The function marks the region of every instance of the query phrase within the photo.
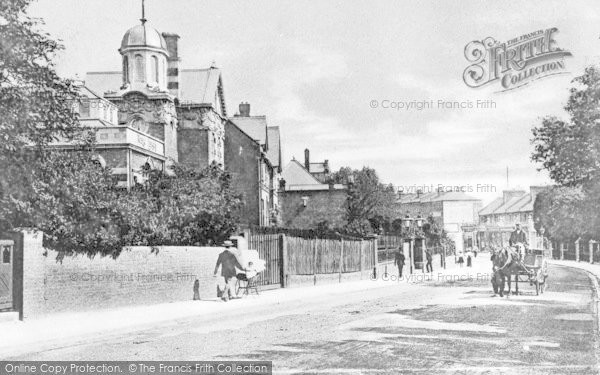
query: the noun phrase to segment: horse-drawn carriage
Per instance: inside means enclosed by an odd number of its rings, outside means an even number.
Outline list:
[[[504,295],[504,286],[508,282],[508,294],[510,294],[512,277],[514,274],[515,288],[514,294],[519,294],[519,282],[524,283],[528,283],[532,286],[535,286],[536,296],[544,292],[546,284],[546,279],[548,275],[547,251],[543,249],[535,249],[527,248],[523,243],[518,243],[514,246],[497,251],[492,255],[493,271],[492,283],[495,294]]]

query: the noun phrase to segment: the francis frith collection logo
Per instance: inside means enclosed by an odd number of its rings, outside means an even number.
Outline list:
[[[476,88],[498,81],[501,87],[501,91],[511,90],[528,84],[538,79],[554,75],[567,73],[564,58],[572,55],[569,51],[559,48],[553,36],[558,32],[558,28],[550,28],[545,30],[539,30],[510,40],[502,43],[491,37],[486,38],[480,41],[473,41],[466,45],[464,52],[466,58],[471,64],[465,70],[463,74],[463,80],[470,87]]]

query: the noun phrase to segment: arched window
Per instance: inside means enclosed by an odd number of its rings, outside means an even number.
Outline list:
[[[129,83],[129,73],[128,58],[127,56],[123,56],[123,82],[125,83]]]
[[[135,74],[135,78],[137,82],[144,82],[145,80],[145,70],[144,61],[142,55],[136,55],[135,58],[135,70],[136,70]]]
[[[159,76],[160,72],[159,67],[159,62],[157,56],[152,55],[152,76],[154,80],[158,85],[159,81]]]
[[[143,118],[138,116],[135,116],[130,120],[129,125],[131,128],[147,133],[149,130],[149,126]]]

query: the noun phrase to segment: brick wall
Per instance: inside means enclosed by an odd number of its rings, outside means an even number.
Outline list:
[[[259,196],[259,172],[258,160],[260,156],[260,150],[258,144],[236,126],[230,122],[226,122],[225,127],[224,152],[225,168],[232,176],[232,184],[234,189],[244,195],[244,206],[240,213],[240,223],[247,225],[260,225]]]
[[[345,225],[346,221],[346,206],[347,194],[346,190],[324,190],[320,191],[290,191],[280,192],[279,196],[282,213],[283,227],[293,228],[308,229],[315,228],[318,223],[324,221],[328,221],[332,227],[341,227]],[[302,201],[302,197],[308,197],[307,205],[304,208]]]
[[[179,158],[179,162],[194,168],[205,168],[208,164],[208,134],[206,129],[179,129],[177,136],[178,138],[177,145]]]
[[[193,299],[193,284],[197,278],[200,283],[200,298],[204,299],[216,297],[216,285],[222,279],[212,277],[216,260],[222,248],[192,247],[160,247],[156,253],[148,247],[134,247],[125,249],[116,260],[109,258],[66,257],[61,262],[56,260],[57,253],[43,248],[42,243],[42,234],[38,232],[24,232],[23,237],[23,318],[27,319],[53,313],[92,310],[131,305],[144,305],[189,300]]]

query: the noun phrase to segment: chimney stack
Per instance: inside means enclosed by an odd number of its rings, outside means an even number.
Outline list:
[[[309,149],[305,149],[304,153],[305,155],[305,167],[310,173],[310,154]]]
[[[249,117],[250,115],[250,105],[247,101],[246,103],[243,102],[239,104],[239,115],[242,117]]]
[[[180,95],[179,80],[180,82],[179,65],[180,59],[178,55],[178,40],[180,37],[179,35],[172,33],[161,33],[167,44],[167,50],[169,54],[167,61],[167,86],[169,93],[179,99]]]

